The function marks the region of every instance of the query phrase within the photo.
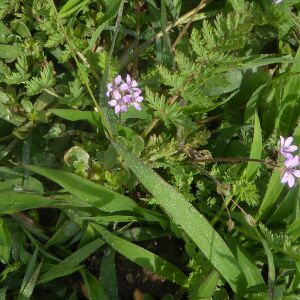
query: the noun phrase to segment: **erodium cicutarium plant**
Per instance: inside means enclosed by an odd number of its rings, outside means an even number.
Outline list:
[[[134,107],[137,110],[141,111],[141,106],[140,104],[143,100],[142,94],[142,90],[138,87],[136,80],[132,79],[128,73],[126,76],[126,80],[122,79],[121,75],[117,75],[112,83],[107,84],[107,92],[106,94],[109,99],[108,104],[113,107],[116,114],[118,114],[122,112],[126,112],[130,106]]]

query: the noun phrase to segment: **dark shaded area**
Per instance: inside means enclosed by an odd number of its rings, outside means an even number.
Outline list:
[[[120,299],[124,300],[139,299],[138,297],[148,292],[154,299],[160,299],[168,293],[173,295],[175,299],[187,299],[180,290],[180,287],[156,274],[144,269],[120,255],[117,255],[116,266],[118,285]],[[181,241],[171,238],[162,238],[154,240],[137,243],[142,247],[166,259],[170,262],[182,269],[184,268],[181,258],[184,252]]]

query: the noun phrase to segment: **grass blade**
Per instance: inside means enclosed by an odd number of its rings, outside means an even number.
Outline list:
[[[81,270],[81,274],[84,280],[85,286],[86,286],[89,298],[89,300],[109,300],[108,296],[106,294],[101,282],[88,271],[84,270]]]
[[[43,283],[48,282],[56,278],[59,278],[73,273],[80,269],[81,267],[79,264],[83,261],[90,255],[106,243],[102,240],[102,239],[98,239],[84,246],[72,254],[64,260],[50,269],[49,271],[42,275],[39,283]]]
[[[117,279],[116,275],[115,262],[115,251],[109,246],[108,245],[104,251],[104,255],[101,262],[100,273],[100,278],[104,288],[110,300],[117,300],[119,299],[118,294]]]
[[[158,256],[147,250],[121,238],[113,234],[100,225],[92,224],[95,229],[111,247],[124,256],[135,263],[179,285],[183,285],[186,283],[187,279],[183,272],[172,264]]]
[[[254,135],[252,145],[251,147],[250,158],[256,159],[260,159],[263,147],[262,142],[262,132],[260,124],[259,117],[257,111],[255,111],[254,130]],[[248,163],[245,176],[247,180],[253,180],[255,177],[259,168],[260,164],[252,162],[248,162]]]
[[[18,300],[28,300],[30,299],[37,282],[38,277],[41,269],[42,263],[43,262],[41,262],[35,271],[30,278],[28,282],[24,288],[24,289],[20,294],[18,298]]]
[[[244,276],[236,259],[224,241],[208,222],[205,217],[201,214],[180,194],[171,186],[152,170],[142,163],[134,156],[123,149],[119,145],[115,144],[114,145],[119,154],[122,155],[127,164],[140,181],[156,199],[159,204],[179,227],[183,229],[201,250],[207,258],[227,281],[235,292],[237,291],[240,283],[244,281]]]

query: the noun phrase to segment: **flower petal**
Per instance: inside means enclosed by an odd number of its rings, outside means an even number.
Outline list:
[[[297,150],[299,148],[295,145],[291,145],[289,146],[284,150],[287,152],[293,152]]]
[[[116,100],[120,100],[121,99],[121,95],[119,91],[118,90],[114,90],[113,92],[113,96]]]
[[[284,145],[284,147],[286,147],[290,146],[293,140],[293,137],[289,137],[285,140]]]
[[[292,174],[296,177],[300,178],[300,170],[292,170]]]
[[[120,88],[122,91],[126,91],[130,89],[130,86],[126,83],[122,83],[124,84],[121,84]]]
[[[287,181],[290,188],[294,186],[295,182],[295,180],[294,175],[293,177],[292,175],[288,177],[288,181]]]
[[[143,101],[143,97],[142,96],[138,96],[135,100],[137,102],[142,102]]]
[[[119,113],[121,109],[120,105],[116,105],[115,108],[115,113],[118,114]]]
[[[131,82],[131,78],[129,74],[127,74],[126,77],[126,81],[129,85]]]
[[[284,145],[285,140],[281,135],[280,137],[280,143],[281,149]]]
[[[127,106],[125,105],[121,105],[121,110],[122,112],[126,112],[127,110]]]
[[[285,162],[285,166],[290,169],[291,168],[295,167],[299,165],[299,158],[298,156],[294,156],[296,157],[288,158],[287,159]]]
[[[116,101],[118,100],[112,100],[107,103],[111,106],[116,106],[118,102]]]
[[[130,102],[131,100],[131,95],[126,95],[122,97],[122,101],[126,103]]]
[[[284,152],[280,153],[288,160],[293,158],[293,155],[290,153],[282,151]]]
[[[119,74],[118,76],[116,76],[115,80],[114,80],[116,84],[120,84],[122,82],[122,78]]]
[[[285,183],[287,182],[289,186],[290,187],[291,187],[295,184],[295,180],[293,175],[291,173],[287,172],[285,172],[281,180],[281,183]]]
[[[133,102],[132,104],[135,109],[139,111],[141,111],[141,107],[139,103]]]

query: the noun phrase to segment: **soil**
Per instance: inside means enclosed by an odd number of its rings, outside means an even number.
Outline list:
[[[186,299],[182,293],[179,286],[163,278],[158,275],[143,268],[128,260],[119,254],[116,260],[116,266],[118,285],[120,299],[125,300],[140,300],[144,299],[144,294],[150,294],[155,299],[162,299],[164,295],[169,294],[173,295],[174,299]],[[161,238],[155,240],[139,243],[140,246],[162,257],[182,269],[184,268],[180,260],[183,253],[183,249],[181,245],[181,241],[171,238]]]

